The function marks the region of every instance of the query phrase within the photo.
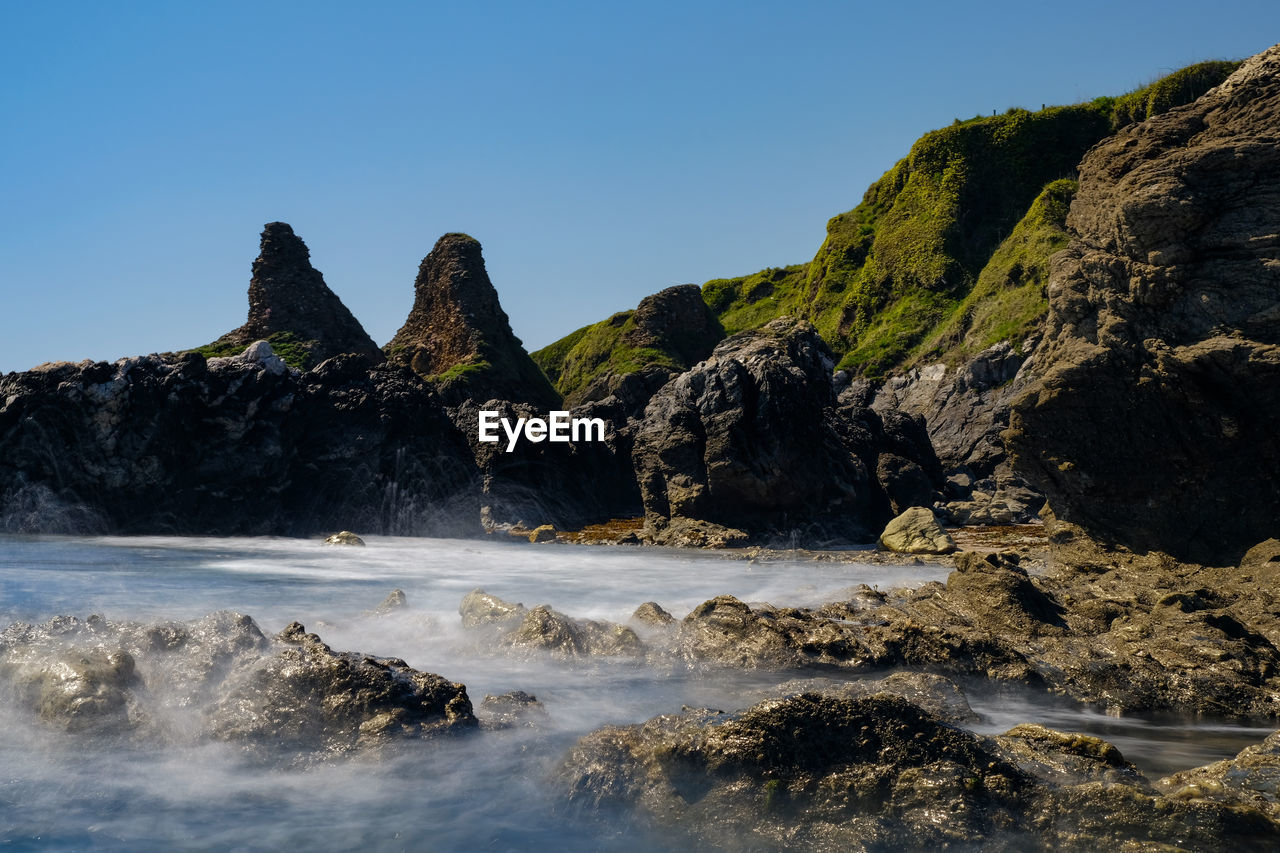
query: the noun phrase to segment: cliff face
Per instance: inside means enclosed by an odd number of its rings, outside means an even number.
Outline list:
[[[1080,166],[1080,188],[1067,223],[1073,238],[1068,250],[1055,257],[1049,285],[1050,310],[1044,344],[1037,353],[1038,378],[1014,404],[1008,440],[1025,475],[1047,493],[1054,512],[1099,537],[1140,550],[1158,549],[1186,559],[1225,565],[1258,541],[1280,533],[1280,280],[1280,50],[1280,45],[1246,62],[1234,75],[1194,104],[1132,126],[1093,149]]]
[[[19,532],[242,535],[304,535],[344,528],[409,535],[464,535],[478,530],[479,477],[465,438],[455,429],[429,386],[405,369],[384,365],[372,368],[362,356],[335,356],[305,374],[290,370],[261,342],[236,357],[205,359],[197,353],[124,359],[114,363],[61,363],[0,377],[0,530]]]
[[[448,403],[458,403],[466,399],[484,400],[494,398],[546,407],[558,406],[560,398],[513,333],[485,267],[480,243],[468,235],[453,233],[442,236],[421,263],[415,285],[415,302],[405,323],[385,348],[391,362],[405,366],[435,382]]]
[[[358,354],[377,364],[383,360],[383,354],[351,313],[327,286],[321,273],[312,267],[308,248],[287,223],[274,222],[266,224],[262,233],[259,256],[255,259],[249,290],[249,311],[246,323],[201,350],[207,357],[233,355],[255,340],[270,340],[295,367],[307,368],[337,354]]]

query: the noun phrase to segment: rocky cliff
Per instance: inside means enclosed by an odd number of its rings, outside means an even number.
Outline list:
[[[1050,311],[1036,380],[1014,404],[1008,437],[1022,471],[1047,494],[1054,512],[1108,541],[1215,564],[1232,562],[1248,547],[1280,530],[1280,241],[1280,45],[1249,60],[1225,82],[1193,104],[1132,126],[1094,148],[1080,165],[1080,189],[1067,220],[1073,241],[1055,260],[1049,284]]]
[[[334,355],[349,353],[360,355],[377,364],[384,359],[381,351],[338,297],[327,286],[321,273],[312,267],[308,248],[287,223],[274,222],[265,225],[261,236],[260,253],[253,263],[249,292],[249,311],[246,323],[200,350],[205,356],[228,356],[237,354],[256,340],[269,340],[293,367],[306,369]]]
[[[478,475],[465,439],[457,432],[431,388],[408,370],[386,365],[371,368],[364,356],[337,356],[304,373],[290,369],[261,341],[236,357],[206,359],[197,353],[124,359],[114,363],[57,363],[0,378],[0,529],[16,532],[304,535],[344,528],[413,535],[461,535],[478,530]]]
[[[494,398],[549,408],[558,406],[560,398],[514,334],[484,265],[480,242],[466,234],[453,233],[442,236],[421,263],[415,285],[415,302],[405,323],[385,348],[389,359],[431,380],[451,405],[467,399],[484,400]]]

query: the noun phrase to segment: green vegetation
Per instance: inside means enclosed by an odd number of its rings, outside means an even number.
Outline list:
[[[1126,95],[1036,111],[1013,108],[1000,115],[975,117],[923,135],[903,158],[868,189],[858,206],[829,220],[826,239],[810,263],[766,269],[748,276],[711,280],[702,286],[703,299],[729,334],[758,327],[781,315],[798,315],[811,321],[840,358],[840,367],[872,377],[927,360],[959,361],[1003,339],[1018,345],[1038,326],[1047,309],[1044,291],[1050,255],[1066,246],[1065,216],[1076,189],[1076,169],[1086,150],[1117,130],[1192,101],[1230,75],[1241,63],[1218,61],[1189,66]],[[569,394],[606,372],[623,373],[652,363],[682,367],[666,345],[659,349],[631,348],[627,335],[632,312],[624,312],[584,328],[532,355],[561,393]]]
[[[1112,126],[1116,129],[1147,119],[1193,101],[1224,80],[1243,63],[1236,61],[1207,61],[1183,68],[1142,88],[1115,99],[1112,108]]]
[[[794,265],[783,268],[770,268],[746,277],[712,280],[703,285],[703,298],[719,319],[726,333],[731,334],[757,327],[779,316],[804,312],[807,301],[806,276],[808,265]]]
[[[556,389],[567,398],[586,388],[598,377],[608,374],[621,375],[639,371],[650,366],[659,366],[681,371],[689,365],[681,362],[678,354],[654,347],[634,345],[635,311],[630,310],[615,314],[603,321],[577,330],[565,338],[531,354],[534,361],[553,381]]]
[[[1001,335],[1020,341],[1043,314],[1042,280],[1049,255],[1066,244],[1061,225],[1078,163],[1086,151],[1117,128],[1192,101],[1230,74],[1240,63],[1211,62],[1185,68],[1128,95],[1032,112],[1018,107],[997,116],[979,116],[924,135],[905,157],[869,188],[859,206],[829,220],[826,239],[809,265],[772,269],[741,278],[712,280],[703,286],[703,297],[730,333],[758,326],[782,314],[797,314],[810,320],[841,358],[840,366],[865,375],[880,375],[926,357],[953,360],[973,351],[979,342]]]
[[[305,370],[311,368],[311,349],[315,341],[305,340],[291,332],[284,331],[275,333],[266,338],[274,353],[291,367],[300,370]],[[236,356],[243,352],[248,345],[218,341],[188,351],[201,354],[205,358]]]
[[[439,374],[432,375],[425,377],[429,381],[443,383],[451,382],[469,377],[477,378],[492,370],[492,364],[484,359],[464,362],[456,364]]]
[[[1048,278],[1050,257],[1069,243],[1064,220],[1077,187],[1075,180],[1063,179],[1049,183],[1036,199],[1027,214],[995,251],[978,277],[977,283],[945,320],[937,326],[909,361],[920,362],[943,360],[954,363],[965,360],[999,341],[1010,340],[1016,348],[1036,329],[1047,312],[1048,304],[1044,289]]]

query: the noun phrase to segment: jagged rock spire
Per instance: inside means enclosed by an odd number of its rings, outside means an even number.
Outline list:
[[[389,359],[439,381],[446,389],[446,397],[482,400],[496,398],[548,406],[559,404],[559,396],[516,338],[485,267],[480,242],[465,234],[451,233],[442,236],[421,263],[415,285],[415,303],[405,323],[385,348]]]
[[[383,361],[383,354],[348,309],[326,284],[322,274],[312,266],[308,247],[286,222],[273,222],[265,225],[261,236],[260,253],[253,263],[249,292],[249,311],[246,323],[215,342],[215,346],[242,345],[287,333],[292,336],[294,345],[306,350],[308,367],[336,354],[351,353],[363,355],[376,362]]]

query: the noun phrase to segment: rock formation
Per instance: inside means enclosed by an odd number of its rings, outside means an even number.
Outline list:
[[[312,267],[308,248],[287,223],[273,222],[265,225],[261,237],[260,252],[253,264],[253,273],[249,287],[249,313],[245,324],[221,337],[207,348],[219,354],[231,354],[258,340],[271,340],[279,346],[285,342],[297,352],[297,366],[307,368],[337,354],[358,354],[377,364],[383,361],[383,354],[339,298],[327,286],[321,273]]]
[[[1220,565],[1232,562],[1250,545],[1280,532],[1280,288],[1280,50],[1279,45],[1245,62],[1231,77],[1194,103],[1129,127],[1092,149],[1080,165],[1080,187],[1067,222],[1073,241],[1054,261],[1049,287],[1050,312],[1036,380],[1014,404],[1009,438],[1021,471],[1047,495],[1053,512],[1106,541]]]
[[[473,728],[477,725],[464,685],[410,667],[402,660],[335,651],[295,621],[275,638],[266,637],[249,616],[224,610],[189,622],[134,623],[60,616],[40,625],[13,623],[0,633],[0,687],[15,700],[15,707],[68,732],[139,735],[152,740],[198,741],[212,739],[234,742],[258,758],[298,765],[403,738],[421,738]]]
[[[832,353],[808,322],[782,317],[757,330],[732,336],[717,346],[711,357],[667,384],[652,398],[636,431],[633,460],[643,499],[648,533],[653,540],[670,544],[731,544],[745,539],[800,536],[807,540],[873,541],[890,516],[890,501],[876,475],[882,455],[898,459],[884,468],[892,489],[908,505],[906,481],[918,475],[925,484],[923,501],[930,506],[936,498],[929,485],[941,486],[941,470],[921,422],[896,412],[883,418],[869,409],[838,405],[831,381]]]
[[[486,270],[479,242],[466,234],[452,233],[442,236],[421,263],[415,285],[415,302],[405,323],[385,348],[389,359],[435,381],[450,406],[467,399],[480,401],[494,398],[531,404],[545,409],[559,406],[560,398],[514,334]]]
[[[1268,850],[1280,834],[1269,807],[1257,802],[1275,783],[1259,773],[1252,803],[1245,790],[1208,800],[1154,792],[1150,782],[1110,742],[1025,724],[998,736],[974,735],[937,712],[955,707],[956,685],[909,676],[906,684],[891,678],[846,688],[797,690],[732,713],[696,708],[656,717],[640,725],[605,727],[579,740],[559,771],[568,801],[585,812],[612,815],[619,805],[685,835],[684,846],[762,851],[785,850],[978,849],[995,851],[1137,849]]]
[[[14,531],[284,535],[307,535],[352,527],[373,533],[460,535],[478,531],[478,476],[468,445],[450,421],[432,389],[408,370],[386,365],[371,368],[364,356],[337,356],[302,374],[287,370],[264,342],[240,357],[206,359],[197,353],[124,359],[114,363],[49,364],[28,372],[0,377],[0,528]]]
[[[621,312],[604,321],[574,332],[563,340],[533,354],[534,359],[555,382],[557,388],[571,405],[617,397],[630,417],[640,417],[649,398],[670,379],[708,357],[725,332],[702,297],[701,291],[695,284],[674,286],[644,298],[634,311]]]

